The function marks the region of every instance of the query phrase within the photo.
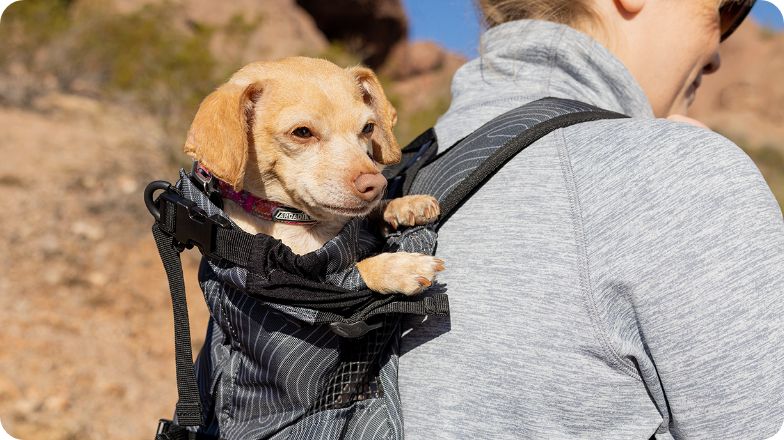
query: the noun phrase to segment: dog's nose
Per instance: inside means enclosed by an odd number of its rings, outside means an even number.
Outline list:
[[[367,174],[369,173],[362,173],[354,181],[354,186],[359,197],[363,200],[369,202],[373,201],[379,197],[381,192],[385,189],[387,182],[383,175],[379,173]]]

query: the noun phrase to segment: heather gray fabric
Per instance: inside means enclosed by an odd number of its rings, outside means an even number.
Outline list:
[[[630,115],[633,119],[592,122],[556,131],[529,147],[504,167],[440,229],[437,255],[445,259],[447,270],[439,276],[450,292],[450,318],[430,317],[404,334],[398,375],[407,439],[529,438],[650,439],[715,438],[767,439],[777,432],[784,421],[784,255],[784,225],[780,209],[754,164],[738,147],[714,132],[654,118],[643,92],[618,60],[587,36],[564,26],[532,20],[500,25],[484,34],[481,59],[471,61],[454,75],[452,107],[436,126],[440,146],[449,146],[493,118],[523,104],[547,96],[571,98]]]

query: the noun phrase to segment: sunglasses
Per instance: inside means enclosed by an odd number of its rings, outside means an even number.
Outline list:
[[[728,1],[719,8],[721,36],[721,41],[725,40],[734,32],[747,16],[756,2],[756,0],[748,1]]]

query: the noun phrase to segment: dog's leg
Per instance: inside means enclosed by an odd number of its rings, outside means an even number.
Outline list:
[[[441,259],[428,255],[412,253],[398,252],[394,253],[383,253],[363,260],[357,263],[357,268],[368,288],[374,291],[387,294],[394,293],[400,293],[408,295],[412,295],[420,292],[431,285],[437,272],[444,270],[444,263]]]
[[[400,226],[411,226],[427,224],[437,219],[440,214],[440,208],[438,202],[434,197],[427,195],[410,195],[399,198],[390,200],[381,207],[384,221],[394,229]]]

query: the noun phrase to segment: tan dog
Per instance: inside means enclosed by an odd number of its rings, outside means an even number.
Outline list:
[[[343,69],[325,60],[296,57],[272,62],[251,63],[234,74],[230,80],[203,100],[189,131],[184,151],[237,191],[244,190],[257,197],[298,209],[315,221],[312,225],[288,224],[266,220],[250,214],[237,204],[227,200],[224,209],[234,222],[249,233],[263,233],[277,238],[299,255],[314,251],[336,236],[349,219],[359,216],[377,215],[393,226],[423,224],[436,219],[440,213],[437,201],[429,196],[409,196],[381,204],[386,182],[380,171],[384,165],[398,163],[402,155],[391,130],[397,119],[395,110],[387,99],[377,78],[370,69],[359,67]],[[357,263],[361,276],[369,288],[378,292],[414,294],[431,284],[437,271],[443,270],[443,262],[433,256],[410,253],[387,253],[374,256]]]

